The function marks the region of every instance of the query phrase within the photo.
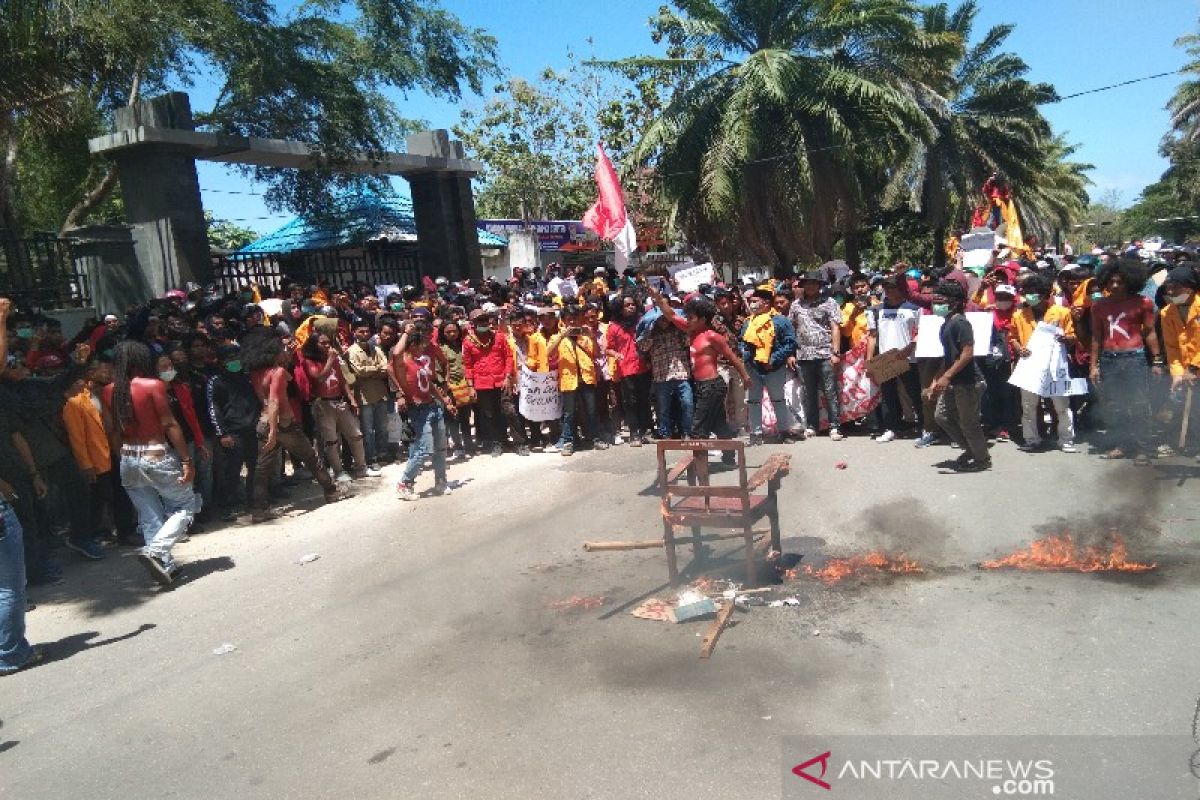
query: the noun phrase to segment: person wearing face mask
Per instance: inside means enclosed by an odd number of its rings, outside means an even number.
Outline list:
[[[965,316],[966,291],[959,282],[950,279],[941,281],[933,294],[932,312],[945,320],[939,334],[943,350],[942,364],[925,394],[936,401],[935,421],[963,451],[957,460],[947,465],[958,472],[977,472],[991,469],[991,460],[980,420],[981,399],[985,384],[974,358],[975,343],[972,326]]]
[[[1022,284],[1024,303],[1013,315],[1008,336],[1009,345],[1018,358],[1028,358],[1031,354],[1027,346],[1031,336],[1039,324],[1051,325],[1059,329],[1056,338],[1068,352],[1075,346],[1074,320],[1068,307],[1050,304],[1050,284],[1044,277],[1036,275],[1026,279]],[[1022,425],[1023,439],[1021,450],[1028,452],[1036,452],[1046,449],[1036,424],[1041,411],[1042,397],[1021,388]],[[1060,424],[1060,450],[1069,453],[1077,452],[1074,441],[1075,435],[1073,414],[1067,396],[1049,397]]]
[[[214,499],[223,520],[229,522],[236,520],[240,507],[246,507],[250,499],[254,480],[254,471],[258,458],[258,440],[255,429],[261,410],[261,405],[249,378],[242,369],[240,347],[234,343],[218,347],[217,356],[222,368],[209,378],[206,388],[206,408],[213,426],[218,446],[215,454],[214,473]],[[247,467],[247,477],[244,485],[240,479],[241,469]]]
[[[766,289],[756,289],[747,301],[750,316],[742,325],[739,336],[742,359],[750,378],[747,399],[751,446],[763,444],[762,403],[765,390],[773,408],[778,424],[785,426],[790,414],[784,395],[784,388],[787,378],[786,364],[796,351],[795,332],[790,321],[772,307],[772,293]]]
[[[917,429],[923,433],[932,426],[932,421],[925,418],[922,405],[919,401],[921,389],[918,371],[912,367],[921,310],[907,300],[901,285],[903,276],[891,275],[882,279],[883,302],[868,312],[868,360],[880,354],[898,350],[909,359],[910,369],[900,375],[886,381],[880,387],[881,401],[882,431],[874,437],[876,442],[883,443],[894,441],[903,421],[903,409],[900,397],[901,386],[912,402],[917,419]]]
[[[1159,313],[1165,355],[1171,378],[1171,392],[1177,394],[1185,391],[1189,396],[1193,393],[1200,367],[1200,296],[1197,292],[1198,281],[1196,271],[1190,265],[1182,265],[1169,270],[1163,286],[1165,295],[1169,302]],[[1191,406],[1192,419],[1189,423],[1190,438],[1194,440],[1200,436],[1200,404],[1193,402]]]
[[[348,365],[355,378],[353,389],[357,399],[360,425],[363,437],[368,477],[377,477],[382,474],[379,460],[389,452],[388,433],[388,353],[373,342],[371,324],[364,318],[358,320],[353,329],[354,342],[348,350]]]
[[[864,275],[858,274],[853,276],[850,281],[851,294],[842,308],[841,338],[844,345],[851,350],[867,339],[869,332],[869,312],[873,305],[869,279]]]

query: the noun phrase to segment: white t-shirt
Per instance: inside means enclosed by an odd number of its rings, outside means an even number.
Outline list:
[[[921,314],[921,310],[912,303],[905,302],[895,309],[878,306],[872,308],[868,320],[868,330],[875,332],[878,338],[877,353],[881,354],[906,347],[915,340]]]

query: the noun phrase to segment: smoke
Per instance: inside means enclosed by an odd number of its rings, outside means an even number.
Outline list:
[[[1128,467],[1106,472],[1100,482],[1098,507],[1085,513],[1056,517],[1034,527],[1035,538],[1069,533],[1080,547],[1104,546],[1114,534],[1119,534],[1125,541],[1131,554],[1135,556],[1153,546],[1163,534],[1157,524],[1162,490],[1160,477],[1154,469]]]
[[[854,529],[861,532],[860,537],[867,550],[877,550],[891,555],[904,554],[922,563],[946,563],[948,553],[954,546],[950,532],[943,520],[935,516],[919,501],[913,498],[906,498],[882,504],[877,504],[862,511],[856,519]]]

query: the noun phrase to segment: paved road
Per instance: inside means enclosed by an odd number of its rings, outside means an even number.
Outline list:
[[[584,539],[653,538],[659,531],[651,449],[479,460],[451,471],[468,484],[450,496],[405,505],[392,497],[387,479],[348,502],[271,523],[198,535],[178,550],[191,576],[172,592],[152,591],[135,559],[115,554],[104,563],[71,565],[66,584],[36,593],[29,629],[55,660],[0,682],[0,796],[16,798],[760,798],[780,796],[781,736],[803,733],[1189,733],[1197,694],[1195,624],[1200,605],[1198,465],[1178,458],[1146,471],[1080,454],[1026,455],[1000,444],[990,475],[942,475],[928,465],[956,453],[854,439],[837,445],[826,440],[751,451],[756,461],[775,449],[795,454],[782,502],[786,549],[812,560],[878,546],[909,552],[928,568],[922,576],[827,586],[805,577],[777,591],[800,599],[798,608],[756,608],[738,616],[709,662],[696,658],[703,623],[676,625],[633,619],[622,606],[663,586],[666,565],[655,551],[584,555]],[[973,566],[981,559],[1011,551],[1040,531],[1060,529],[1057,517],[1071,517],[1075,532],[1124,529],[1134,555],[1160,561],[1158,572],[1138,577],[983,572]],[[555,601],[601,594],[608,600],[596,610],[555,610]],[[711,574],[741,574],[735,546],[728,546]],[[321,559],[301,566],[298,557],[314,551]]]

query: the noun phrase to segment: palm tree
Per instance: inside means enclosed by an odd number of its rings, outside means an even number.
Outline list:
[[[932,135],[928,119],[901,80],[902,63],[938,62],[954,44],[948,37],[924,34],[916,24],[917,8],[906,0],[674,0],[678,12],[663,11],[657,32],[673,45],[671,57],[629,59],[614,66],[663,74],[688,70],[690,79],[646,130],[632,153],[637,164],[654,166],[675,228],[704,243],[737,243],[739,247],[781,272],[791,270],[797,262],[829,257],[838,234],[857,229],[858,220],[884,166],[907,159],[915,140]]]
[[[969,44],[978,9],[975,0],[967,0],[952,13],[944,2],[923,10],[923,29],[928,36],[952,35],[961,46],[936,71],[907,76],[913,91],[936,133],[928,143],[918,143],[906,167],[895,172],[885,199],[894,204],[903,196],[909,206],[920,211],[935,240],[934,253],[935,266],[944,266],[945,252],[942,246],[950,225],[965,218],[980,198],[979,189],[990,174],[1003,173],[1017,194],[1027,192],[1039,182],[1051,136],[1050,126],[1037,107],[1057,97],[1052,85],[1026,81],[1027,65],[1018,55],[1001,51],[1012,30],[1011,24],[994,26],[974,45]]]
[[[1191,34],[1179,38],[1175,45],[1184,48],[1190,59],[1180,72],[1193,77],[1181,84],[1168,104],[1168,109],[1171,113],[1172,132],[1181,141],[1193,145],[1200,144],[1200,34]]]

